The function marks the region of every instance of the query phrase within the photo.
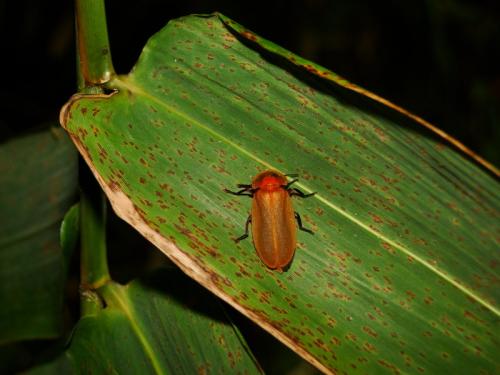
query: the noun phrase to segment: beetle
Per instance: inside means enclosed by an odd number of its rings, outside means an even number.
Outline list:
[[[239,196],[248,196],[252,198],[252,205],[251,212],[245,224],[245,233],[234,240],[236,243],[248,237],[248,226],[252,224],[252,235],[254,246],[259,257],[267,267],[281,271],[292,261],[296,246],[296,230],[295,221],[297,221],[298,228],[303,231],[314,234],[311,230],[303,227],[300,215],[293,209],[291,197],[296,196],[303,198],[312,197],[315,193],[306,194],[296,188],[290,186],[298,181],[297,177],[288,182],[287,176],[298,177],[294,174],[285,175],[274,170],[267,170],[256,175],[253,179],[251,184],[238,184],[239,191],[223,190],[228,193]]]

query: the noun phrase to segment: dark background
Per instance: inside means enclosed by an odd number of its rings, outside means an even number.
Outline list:
[[[117,73],[127,73],[136,61],[148,37],[163,27],[170,19],[193,13],[207,13],[218,10],[262,36],[330,69],[351,81],[415,113],[457,138],[470,148],[498,166],[500,159],[500,1],[419,0],[391,1],[353,0],[310,0],[251,2],[228,0],[186,0],[179,2],[152,0],[133,1],[108,0],[106,4],[111,48]],[[0,23],[2,39],[2,62],[3,68],[0,108],[2,138],[22,130],[57,118],[59,108],[75,90],[75,77],[73,1],[29,1],[0,1]]]

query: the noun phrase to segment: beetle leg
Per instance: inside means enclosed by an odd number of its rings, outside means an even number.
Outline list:
[[[224,189],[224,192],[229,193],[234,195],[243,196],[248,196],[253,197],[254,189],[252,189],[251,185],[246,185],[240,184],[236,186],[243,188],[241,190],[237,191],[233,191],[226,189]]]
[[[288,191],[290,196],[298,196],[302,198],[306,198],[314,195],[317,192],[315,192],[308,194],[303,193],[302,191],[297,188],[290,188],[291,185],[298,181],[298,178],[295,178],[289,182],[285,185],[283,185],[283,188]],[[287,175],[296,177],[298,175],[294,174]]]
[[[291,185],[298,181],[298,178],[295,178],[289,182],[285,185],[283,185],[283,188],[287,190],[288,190]]]
[[[311,230],[307,228],[303,227],[301,218],[298,212],[294,212],[295,217],[297,221],[298,226],[300,230],[307,232],[311,234],[313,234],[315,233]]]
[[[245,224],[245,233],[239,237],[233,240],[237,243],[242,240],[248,237],[248,229],[249,225],[251,222],[251,215],[249,215]]]
[[[294,189],[290,189],[289,192],[290,196],[298,196],[302,198],[307,198],[312,196],[316,194],[316,192],[311,193],[307,194],[306,194],[300,190],[296,188],[292,188]]]

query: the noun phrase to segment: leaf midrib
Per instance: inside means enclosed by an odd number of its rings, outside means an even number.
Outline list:
[[[114,303],[126,316],[132,328],[144,349],[145,352],[148,358],[150,358],[150,362],[156,374],[168,374],[167,370],[162,368],[161,361],[159,360],[160,356],[155,351],[144,334],[139,322],[134,316],[136,315],[130,305],[130,301],[126,294],[123,286],[113,283],[108,283],[104,287],[109,294],[106,293],[108,298],[111,297]]]

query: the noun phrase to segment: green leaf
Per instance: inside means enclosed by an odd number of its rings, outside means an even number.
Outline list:
[[[79,239],[79,204],[75,204],[67,211],[61,224],[60,231],[60,245],[63,252],[66,270],[68,270],[71,259],[73,254],[77,248]]]
[[[62,122],[109,198],[116,212],[159,248],[186,273],[236,308],[325,372],[358,373],[494,373],[497,369],[499,301],[498,284],[500,191],[495,168],[488,166],[457,142],[424,121],[265,40],[218,14],[210,16],[192,16],[175,20],[150,39],[131,74],[113,79],[106,88],[117,91],[110,95],[75,95],[62,112]],[[301,175],[297,187],[306,192],[318,192],[313,198],[293,202],[306,225],[316,234],[298,233],[298,249],[287,273],[268,270],[256,255],[250,240],[236,244],[230,239],[242,233],[251,201],[225,194],[222,189],[250,181],[257,172],[270,168]]]
[[[55,337],[61,333],[63,308],[63,292],[65,277],[64,261],[59,243],[59,227],[63,217],[75,197],[77,176],[77,153],[65,133],[59,129],[50,129],[11,140],[0,146],[0,337],[1,343],[23,340]]]
[[[191,281],[174,270],[162,270],[153,276],[146,279],[134,281],[126,286],[110,282],[99,290],[106,307],[94,315],[81,319],[75,329],[68,349],[63,355],[52,362],[33,369],[32,374],[75,373],[157,374],[234,373],[260,373],[253,358],[235,330],[226,320],[221,318],[224,314],[218,301]]]

